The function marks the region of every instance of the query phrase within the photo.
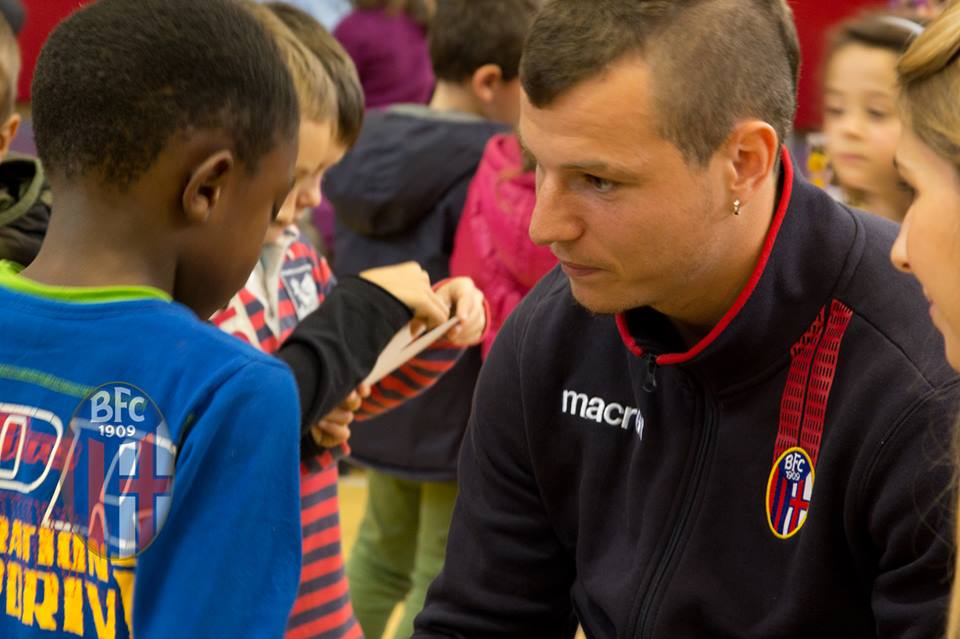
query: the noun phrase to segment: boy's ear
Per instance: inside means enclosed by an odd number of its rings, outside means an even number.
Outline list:
[[[487,64],[478,68],[473,74],[471,81],[471,87],[476,97],[485,104],[490,104],[495,100],[497,91],[503,80],[503,76],[502,69],[497,64]]]
[[[0,158],[5,157],[9,151],[19,129],[21,122],[21,115],[14,113],[0,126]]]
[[[225,185],[230,178],[236,166],[236,162],[232,152],[223,150],[208,157],[198,166],[193,171],[182,195],[182,210],[189,224],[204,224],[218,203]]]

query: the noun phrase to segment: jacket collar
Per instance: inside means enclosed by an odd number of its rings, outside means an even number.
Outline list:
[[[778,204],[759,259],[751,276],[731,307],[705,337],[686,351],[677,350],[678,337],[665,317],[648,308],[633,309],[617,316],[616,323],[625,345],[637,357],[655,356],[656,366],[679,366],[695,375],[703,385],[717,392],[751,384],[751,380],[764,376],[786,364],[792,347],[829,301],[839,282],[850,270],[851,247],[857,235],[855,222],[828,195],[796,177],[789,153],[784,148]]]

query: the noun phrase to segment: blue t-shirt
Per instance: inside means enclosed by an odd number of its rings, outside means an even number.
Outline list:
[[[154,639],[178,637],[282,637],[297,588],[300,567],[299,468],[299,405],[292,374],[282,363],[199,321],[189,310],[165,298],[161,292],[145,288],[65,289],[41,286],[14,275],[9,266],[0,262],[0,635],[3,639],[60,637],[121,638]]]

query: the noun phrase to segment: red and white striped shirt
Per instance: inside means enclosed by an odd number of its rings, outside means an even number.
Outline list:
[[[287,627],[286,639],[355,639],[363,635],[354,616],[345,575],[340,528],[337,485],[339,460],[350,452],[345,444],[301,463],[302,568],[298,593]],[[305,316],[319,307],[336,282],[327,263],[294,227],[288,227],[277,244],[265,245],[259,262],[244,288],[233,297],[225,308],[210,318],[215,325],[267,353],[274,353]],[[457,362],[462,350],[441,341],[376,385],[371,396],[358,410],[356,420],[361,421],[376,416],[417,395],[430,386]]]

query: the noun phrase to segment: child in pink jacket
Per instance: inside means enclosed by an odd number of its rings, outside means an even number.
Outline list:
[[[470,276],[487,298],[490,308],[490,328],[483,343],[483,356],[488,353],[499,329],[510,313],[541,278],[558,263],[549,248],[535,246],[529,238],[528,231],[535,203],[535,173],[526,168],[519,143],[515,135],[498,135],[490,139],[471,185],[455,239],[455,246],[451,260],[451,276]]]

